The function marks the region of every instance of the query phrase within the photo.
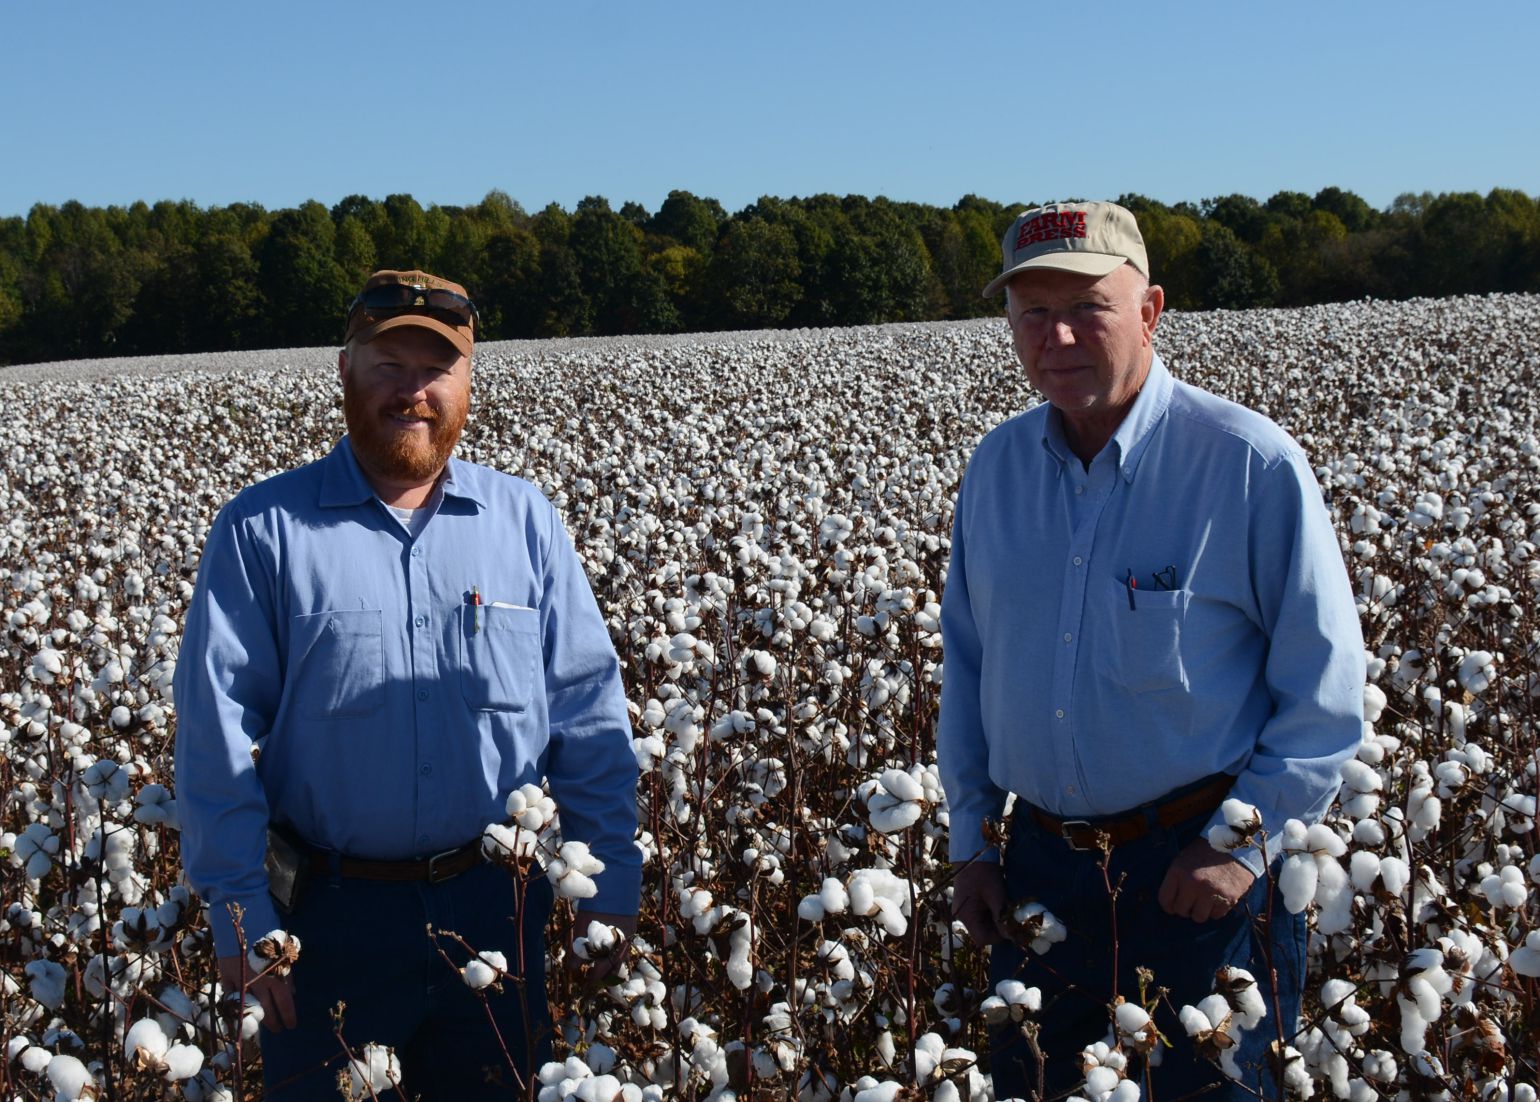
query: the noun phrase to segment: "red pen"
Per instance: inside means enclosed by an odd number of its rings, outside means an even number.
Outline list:
[[[473,608],[473,634],[478,634],[480,622],[479,610],[482,604],[482,600],[477,586],[473,585],[471,591],[470,603]]]

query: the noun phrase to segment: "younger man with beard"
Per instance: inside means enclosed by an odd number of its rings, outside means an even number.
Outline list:
[[[330,1011],[345,1002],[343,1036],[355,1049],[367,1042],[392,1045],[399,1053],[408,1091],[426,1097],[507,1097],[512,1083],[503,1045],[526,1077],[548,1054],[543,927],[553,899],[543,876],[519,883],[480,857],[483,826],[503,819],[510,790],[548,778],[567,839],[585,841],[606,866],[582,914],[634,932],[640,873],[630,728],[615,654],[581,566],[552,505],[523,480],[450,457],[468,415],[475,311],[463,287],[419,271],[372,274],[350,309],[339,365],[348,433],[324,459],[249,487],[223,508],[207,540],[176,675],[178,793],[187,877],[207,901],[224,987],[234,991],[242,981],[234,908],[247,943],[281,926],[303,942],[292,980],[267,976],[249,985],[264,1006],[263,1058],[268,1098],[333,1098],[343,1056]],[[475,950],[501,950],[516,977],[485,1008],[442,957],[428,927],[459,933]],[[278,916],[265,868],[270,830],[309,875],[289,914]]]

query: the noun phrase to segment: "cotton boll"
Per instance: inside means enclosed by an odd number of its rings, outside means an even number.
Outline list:
[[[1404,893],[1410,881],[1410,869],[1406,862],[1398,857],[1386,857],[1381,859],[1379,875],[1384,889],[1392,895],[1399,897]]]
[[[836,878],[829,877],[824,879],[818,895],[823,909],[826,914],[842,914],[850,907],[850,896],[844,884]]]
[[[246,961],[250,976],[254,977],[265,972],[281,977],[289,975],[300,954],[301,940],[281,929],[275,929],[256,941],[248,952]]]
[[[350,1060],[348,1070],[352,1097],[357,1098],[367,1097],[370,1092],[384,1092],[400,1085],[401,1079],[401,1069],[399,1059],[390,1047],[371,1043],[364,1046],[358,1058]]]
[[[55,962],[46,960],[33,960],[26,965],[24,971],[28,978],[31,995],[37,1002],[50,1009],[57,1009],[61,1007],[64,999],[67,976],[63,967]]]
[[[178,1043],[171,1046],[165,1055],[164,1060],[165,1069],[164,1074],[165,1079],[171,1082],[178,1082],[190,1079],[197,1075],[203,1067],[204,1053],[192,1044]]]
[[[1349,874],[1353,887],[1360,892],[1370,892],[1379,875],[1381,861],[1377,854],[1364,850],[1354,850],[1349,861]]]
[[[1318,870],[1314,856],[1306,852],[1296,852],[1290,854],[1283,862],[1278,875],[1278,881],[1286,910],[1296,914],[1303,912],[1315,897],[1318,881]]]
[[[1372,1050],[1365,1055],[1362,1062],[1363,1071],[1366,1077],[1377,1082],[1387,1084],[1395,1082],[1398,1076],[1398,1064],[1392,1053],[1385,1050]]]
[[[518,866],[534,860],[538,851],[539,838],[530,831],[493,822],[484,828],[481,840],[482,853],[491,863]]]
[[[469,987],[474,990],[484,989],[497,983],[501,975],[507,974],[507,962],[504,954],[494,950],[485,950],[478,953],[477,957],[467,962],[461,970],[462,980]]]
[[[1353,894],[1347,874],[1333,857],[1318,853],[1315,857],[1317,869],[1317,881],[1315,899],[1319,909],[1317,927],[1324,935],[1340,933],[1350,928],[1352,923],[1351,909]]]
[[[1400,996],[1397,1000],[1401,1013],[1399,1041],[1404,1052],[1410,1055],[1420,1053],[1424,1050],[1428,1021],[1420,1015],[1416,1001]]]
[[[574,899],[592,898],[599,891],[591,877],[603,871],[604,863],[590,853],[586,844],[576,841],[569,841],[562,844],[556,857],[549,862],[546,869],[547,876],[560,897]]]
[[[46,1074],[55,1091],[55,1098],[59,1100],[71,1100],[79,1098],[88,1086],[94,1086],[94,1078],[83,1062],[74,1056],[59,1054],[52,1057],[47,1065]]]
[[[127,1031],[124,1041],[124,1055],[129,1064],[140,1069],[157,1069],[163,1065],[163,1059],[170,1045],[170,1041],[160,1024],[152,1018],[145,1018],[134,1023]]]
[[[1540,930],[1529,932],[1522,946],[1513,950],[1509,957],[1508,963],[1516,974],[1527,977],[1540,978]]]

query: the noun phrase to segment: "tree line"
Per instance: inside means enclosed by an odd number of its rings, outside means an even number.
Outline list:
[[[716,201],[676,189],[654,213],[631,201],[616,209],[603,197],[586,197],[570,212],[554,203],[531,215],[499,190],[472,206],[423,206],[409,195],[350,196],[329,209],[315,200],[274,212],[246,202],[204,209],[189,201],[90,208],[73,201],[0,220],[0,364],[94,356],[322,345],[339,342],[346,307],[368,273],[379,268],[423,268],[465,284],[479,306],[486,339],[849,325],[999,314],[1002,302],[980,298],[980,289],[1000,269],[1000,236],[1026,203],[1001,204],[969,194],[949,208],[858,196],[764,197],[731,215]],[[1519,191],[1402,195],[1382,212],[1351,192],[1330,186],[1313,196],[1285,190],[1262,202],[1240,194],[1169,205],[1134,194],[1119,197],[1138,216],[1155,276],[1173,308],[1194,310],[1540,289],[1540,200]]]

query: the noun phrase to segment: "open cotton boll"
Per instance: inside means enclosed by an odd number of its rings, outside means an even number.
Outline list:
[[[1513,971],[1521,976],[1540,978],[1540,930],[1527,933],[1524,944],[1511,952],[1508,962]]]
[[[597,894],[597,886],[591,878],[604,870],[604,863],[591,854],[586,844],[578,841],[569,841],[562,844],[556,857],[549,862],[546,870],[548,878],[560,897],[576,899],[591,898]]]
[[[533,860],[537,856],[539,841],[538,836],[530,831],[493,822],[484,828],[481,840],[482,853],[487,860],[495,864],[514,865]]]
[[[1527,901],[1529,893],[1529,886],[1525,881],[1524,874],[1517,866],[1507,865],[1498,873],[1491,874],[1483,878],[1480,884],[1480,890],[1494,908],[1519,908],[1524,906]]]
[[[1231,852],[1254,844],[1254,836],[1263,827],[1260,813],[1255,806],[1235,798],[1228,798],[1221,805],[1221,811],[1224,821],[1210,828],[1207,837],[1211,847],[1222,852]]]
[[[160,1067],[170,1045],[170,1041],[160,1023],[152,1018],[144,1018],[134,1023],[127,1031],[124,1041],[124,1055],[129,1064],[140,1069],[154,1069]]]
[[[1068,937],[1068,931],[1061,921],[1040,903],[1030,902],[1017,906],[1011,914],[1012,921],[1019,927],[1021,936],[1028,939],[1028,947],[1038,955],[1046,954],[1053,944],[1062,942]]]
[[[247,965],[252,978],[266,971],[281,977],[289,975],[300,954],[301,940],[281,929],[274,929],[254,943],[248,952]]]
[[[467,986],[474,990],[480,990],[496,984],[501,976],[507,972],[507,962],[504,954],[495,950],[485,950],[478,953],[477,957],[470,960],[461,970],[462,979]]]
[[[47,1064],[46,1075],[55,1092],[55,1100],[63,1101],[79,1099],[88,1087],[94,1086],[94,1078],[84,1063],[76,1057],[65,1054],[53,1055]]]
[[[389,1046],[371,1043],[365,1045],[357,1057],[349,1061],[349,1080],[353,1098],[366,1098],[371,1091],[377,1093],[388,1091],[400,1084],[402,1075],[399,1059]]]
[[[1281,866],[1278,876],[1278,884],[1282,894],[1285,908],[1295,914],[1302,913],[1315,897],[1319,874],[1314,856],[1307,852],[1293,852],[1286,857]]]
[[[37,1002],[50,1009],[57,1009],[62,1006],[65,994],[67,976],[63,967],[55,962],[47,960],[33,960],[26,965],[24,971],[29,980],[30,993]]]
[[[1497,678],[1494,655],[1486,651],[1474,651],[1467,654],[1461,659],[1457,673],[1457,677],[1462,687],[1474,696],[1478,696],[1488,688]]]
[[[171,1082],[177,1082],[193,1078],[202,1070],[204,1059],[204,1053],[193,1044],[178,1043],[171,1046],[164,1056],[164,1078]]]
[[[729,956],[725,970],[731,983],[740,990],[747,990],[752,983],[753,969],[750,957],[754,936],[754,926],[746,914],[739,912],[738,923],[729,936]]]
[[[554,801],[537,785],[527,783],[509,793],[505,806],[508,817],[519,827],[526,831],[540,832],[554,819],[556,809]]]

